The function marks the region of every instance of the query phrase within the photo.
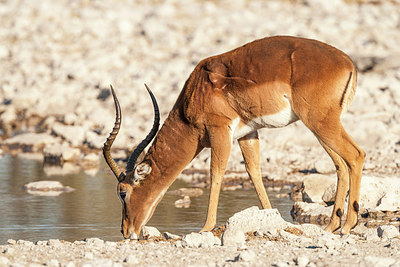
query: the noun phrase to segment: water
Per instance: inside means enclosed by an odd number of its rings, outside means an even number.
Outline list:
[[[36,241],[40,240],[57,239],[70,241],[79,240],[90,237],[97,237],[104,240],[117,241],[123,239],[120,233],[121,213],[121,204],[116,194],[116,179],[107,171],[107,167],[103,165],[95,176],[91,176],[82,172],[65,175],[46,175],[43,169],[43,163],[37,161],[6,155],[0,159],[0,244],[5,244],[8,239]],[[167,193],[158,206],[153,216],[147,225],[156,226],[159,230],[179,234],[186,234],[201,229],[205,220],[208,201],[208,192],[206,189],[202,197],[192,198],[191,208],[176,208],[173,203],[181,197]],[[259,205],[255,190],[221,191],[217,225],[223,224],[234,213],[250,206]],[[77,190],[54,197],[32,195],[25,192],[22,187],[27,183],[41,180],[56,180]],[[273,194],[269,193],[271,203],[274,208],[278,208],[285,220],[291,221],[290,212],[292,201],[288,199],[276,199]],[[178,179],[169,189],[172,190],[188,186]]]

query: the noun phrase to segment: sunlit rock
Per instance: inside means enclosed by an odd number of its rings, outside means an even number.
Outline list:
[[[245,233],[250,232],[254,232],[258,231],[264,233],[276,233],[290,225],[291,224],[283,220],[279,213],[278,209],[267,209],[261,210],[255,206],[234,214],[234,215],[227,220],[226,225],[226,230],[223,234],[222,239],[222,244],[225,246],[240,246],[244,244],[245,237]]]
[[[25,134],[20,134],[5,140],[3,142],[4,145],[10,145],[8,146],[14,145],[18,147],[30,147],[32,151],[37,151],[41,149],[43,149],[44,146],[59,143],[60,141],[59,139],[46,133],[23,133]]]
[[[56,136],[60,136],[61,137],[67,141],[73,146],[76,147],[82,145],[85,139],[85,133],[88,130],[81,126],[69,125],[64,125],[60,123],[56,123],[53,127],[53,131]]]
[[[150,226],[143,226],[142,230],[142,234],[144,239],[148,239],[157,237],[161,237],[162,235],[157,228]]]
[[[81,153],[80,149],[70,147],[68,144],[65,143],[61,144],[54,144],[46,146],[43,150],[44,157],[44,161],[45,163],[56,164],[62,164],[65,162],[72,162],[76,161],[80,158],[81,154]]]
[[[36,195],[47,196],[57,196],[64,192],[70,192],[76,190],[68,186],[64,186],[61,182],[57,181],[38,181],[36,182],[32,182],[24,185],[24,188],[28,193]]]
[[[211,232],[203,232],[199,233],[192,233],[184,236],[182,240],[182,246],[185,247],[206,248],[211,247],[215,245],[218,245],[214,236]]]
[[[189,196],[184,196],[184,198],[182,199],[176,200],[174,204],[176,206],[174,207],[181,208],[189,208],[191,203],[191,200]]]
[[[304,179],[302,187],[302,194],[303,201],[308,202],[321,203],[323,202],[322,197],[324,194],[327,188],[336,182],[336,178],[333,176],[329,176],[318,174],[311,174]]]

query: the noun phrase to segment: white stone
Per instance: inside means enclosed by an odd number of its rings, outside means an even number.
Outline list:
[[[333,176],[329,176],[318,174],[311,174],[304,179],[302,187],[303,201],[308,202],[321,203],[323,202],[322,197],[324,194],[327,188],[328,188],[333,184],[335,184],[336,180],[337,179]]]
[[[23,133],[25,134],[20,134],[10,138],[3,141],[3,144],[10,145],[14,144],[19,145],[24,145],[28,146],[39,147],[50,144],[54,144],[59,142],[59,139],[56,138],[48,134],[44,133]]]
[[[64,123],[68,125],[72,125],[76,123],[77,121],[78,123],[78,116],[74,113],[67,113],[66,115],[65,113],[64,119]]]
[[[27,192],[31,193],[35,191],[49,192],[50,191],[56,191],[67,192],[75,190],[72,187],[64,186],[61,182],[57,181],[38,181],[36,182],[32,182],[24,185],[24,187],[27,191]]]
[[[377,230],[378,236],[382,238],[383,239],[387,238],[389,239],[393,238],[398,237],[400,236],[399,227],[397,227],[393,225],[381,225],[383,226],[379,226]]]
[[[199,233],[192,233],[184,236],[182,240],[182,246],[185,247],[194,247],[198,248],[200,247],[205,248],[214,246],[216,242],[214,235],[210,232],[203,232]]]
[[[183,199],[179,199],[175,201],[174,205],[176,206],[174,207],[181,208],[189,208],[191,203],[191,200],[189,196],[184,196],[184,198]]]
[[[328,203],[333,202],[335,201],[337,186],[336,184],[331,184],[325,191],[323,194],[322,198],[323,202]]]
[[[94,254],[91,252],[87,252],[87,250],[84,254],[84,258],[90,260],[94,259]]]
[[[395,259],[388,257],[382,257],[371,255],[364,257],[365,262],[365,266],[384,267],[392,266],[396,261]]]
[[[60,264],[57,259],[52,259],[48,261],[46,265],[46,266],[53,267],[58,267]]]
[[[170,239],[175,240],[182,238],[181,237],[181,236],[167,232],[164,232],[163,236],[164,234],[164,237],[168,240],[172,240]]]
[[[255,206],[237,213],[230,217],[226,223],[226,230],[222,237],[222,244],[225,246],[232,246],[230,245],[238,246],[244,243],[245,236],[244,238],[245,233],[259,231],[265,233],[276,233],[290,225],[289,223],[284,221],[280,215],[277,209],[270,209],[260,210]]]
[[[256,253],[254,251],[250,250],[243,250],[245,251],[241,251],[237,257],[239,261],[243,261],[248,262],[254,261],[257,257]]]
[[[307,265],[309,262],[309,258],[307,256],[301,255],[302,256],[298,256],[296,259],[296,261],[295,261],[297,266],[303,267],[307,266]]]
[[[369,241],[380,241],[380,239],[378,235],[377,229],[367,228],[364,232],[363,234],[366,240]]]
[[[62,245],[61,241],[58,239],[50,239],[47,241],[47,245],[57,247]]]
[[[333,209],[333,205],[327,207],[321,204],[316,203],[296,202],[294,204],[294,209],[298,209],[302,211],[302,215],[314,217],[317,217],[322,215],[330,217],[332,213]]]
[[[158,229],[154,227],[150,226],[144,226],[142,229],[142,233],[144,238],[147,239],[154,237],[160,237],[162,236]]]
[[[7,266],[11,263],[10,262],[8,258],[4,256],[0,256],[0,266]]]
[[[85,139],[85,134],[88,130],[81,126],[78,126],[64,125],[60,123],[56,123],[53,127],[53,131],[56,135],[61,137],[68,141],[72,146],[77,147],[83,145],[83,143]]]
[[[320,159],[315,162],[314,166],[317,172],[320,173],[326,174],[327,173],[332,173],[336,171],[336,169],[332,161],[333,160],[326,160]]]
[[[104,240],[97,238],[89,238],[85,239],[87,245],[91,246],[100,247],[104,245]]]
[[[55,144],[47,145],[43,150],[45,161],[50,162],[54,162],[63,163],[69,161],[75,161],[79,159],[81,154],[80,150],[76,148],[71,148],[68,144],[64,143],[62,144]]]
[[[376,210],[381,211],[395,211],[400,210],[400,179],[397,177],[381,177],[363,176],[361,181],[360,202],[360,207],[364,209]]]

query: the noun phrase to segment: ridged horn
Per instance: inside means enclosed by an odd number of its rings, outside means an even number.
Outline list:
[[[160,121],[160,115],[158,106],[155,97],[148,86],[144,84],[152,100],[154,111],[154,120],[152,128],[150,132],[146,137],[136,148],[131,154],[128,160],[126,172],[126,175],[129,176],[132,172],[134,169],[137,160],[139,156],[146,147],[153,139],[157,133],[159,127]]]
[[[119,102],[112,85],[110,85],[111,90],[114,101],[116,112],[116,117],[113,129],[103,146],[103,154],[105,159],[107,163],[119,182],[120,182],[124,179],[125,175],[112,157],[111,154],[111,147],[119,131],[121,124],[121,110]]]

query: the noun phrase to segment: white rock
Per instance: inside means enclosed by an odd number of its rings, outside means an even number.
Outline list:
[[[147,239],[154,237],[160,237],[162,236],[158,229],[154,227],[150,226],[144,226],[142,229],[142,233],[144,238]]]
[[[85,239],[87,245],[91,246],[100,247],[104,245],[104,240],[97,238],[89,238]]]
[[[83,143],[85,139],[85,134],[88,130],[81,126],[78,126],[64,125],[60,123],[56,123],[53,127],[53,131],[56,135],[61,137],[68,141],[72,146],[77,147],[81,145],[83,145]]]
[[[324,235],[320,236],[317,240],[317,245],[323,247],[324,247],[330,250],[339,249],[341,246],[342,248],[342,243],[340,239],[331,233],[325,233]]]
[[[308,262],[309,264],[309,258],[307,256],[301,255],[303,256],[298,256],[295,261],[297,266],[303,267],[307,266]]]
[[[70,192],[76,190],[68,186],[64,186],[61,182],[57,181],[38,181],[36,182],[32,182],[24,185],[25,190],[29,193],[32,194],[39,194],[46,195],[42,193],[50,193],[55,192],[57,196],[57,193],[68,192]]]
[[[189,208],[191,203],[191,201],[190,197],[186,195],[183,199],[176,200],[174,204],[176,206],[174,207],[181,208]]]
[[[11,263],[10,262],[8,258],[4,256],[0,256],[0,266],[7,266]]]
[[[16,240],[12,239],[8,239],[7,242],[7,244],[12,245],[16,244]]]
[[[300,230],[302,230],[305,235],[313,238],[316,237],[318,237],[326,233],[320,226],[313,224],[302,224],[299,226]]]
[[[226,223],[226,230],[222,237],[222,244],[225,246],[239,246],[244,244],[244,238],[245,233],[259,231],[265,233],[277,233],[291,224],[284,221],[280,215],[277,209],[270,209],[260,210],[255,206],[237,213],[230,217]]]
[[[91,252],[86,251],[84,254],[84,258],[87,259],[91,260],[94,259],[94,254]]]
[[[50,239],[47,241],[47,245],[50,246],[52,246],[57,247],[62,245],[61,241],[58,239]]]
[[[98,148],[102,148],[108,136],[104,135],[100,135],[92,131],[87,131],[86,133],[85,142],[89,147]]]
[[[250,262],[256,260],[257,256],[255,252],[251,250],[243,250],[245,251],[241,251],[237,257],[238,260],[241,261]]]
[[[65,143],[61,144],[55,144],[47,145],[43,150],[44,157],[44,161],[50,163],[62,163],[70,161],[76,161],[80,158],[81,152],[78,148],[72,148],[68,145]]]
[[[297,210],[302,210],[301,214],[306,216],[317,217],[322,215],[325,216],[330,217],[332,213],[333,209],[333,205],[327,207],[323,205],[316,203],[296,202],[294,204],[294,209]]]
[[[325,191],[322,196],[322,198],[323,202],[328,203],[333,202],[335,201],[336,193],[337,186],[336,183],[335,184],[331,184]]]
[[[169,240],[171,239],[176,240],[181,238],[181,236],[167,232],[163,232],[165,233],[163,234],[166,239]]]
[[[46,266],[53,267],[58,267],[60,264],[57,259],[52,259],[48,261],[46,265]]]
[[[336,169],[332,161],[333,160],[328,160],[320,159],[315,162],[314,166],[317,172],[320,173],[326,174],[327,173],[332,173],[336,171]]]
[[[63,122],[68,125],[72,125],[79,121],[79,120],[78,116],[74,113],[69,113],[65,114]]]
[[[364,209],[368,209],[372,211],[376,210],[381,211],[395,211],[400,210],[400,179],[397,177],[381,177],[363,176],[361,184],[360,201],[360,207]]]
[[[383,226],[379,226],[377,230],[378,236],[382,238],[383,239],[387,238],[390,239],[395,237],[399,237],[400,236],[399,227],[397,227],[393,225],[381,225]]]
[[[198,248],[200,247],[204,248],[211,247],[216,243],[215,241],[214,235],[210,232],[203,232],[199,233],[192,233],[187,235],[183,237],[182,242],[182,246],[185,247],[194,247]]]
[[[365,266],[384,267],[388,267],[393,265],[396,261],[395,259],[387,257],[382,257],[370,255],[364,258],[365,262]]]
[[[304,179],[302,187],[303,201],[308,202],[320,203],[323,202],[322,196],[323,196],[327,188],[328,188],[333,184],[335,184],[336,180],[337,179],[333,176],[329,176],[318,174],[311,174]]]
[[[378,235],[377,229],[368,228],[364,233],[364,237],[365,237],[367,241],[380,241],[380,239]]]
[[[20,134],[8,139],[4,140],[2,144],[11,145],[13,144],[18,145],[22,145],[31,146],[35,148],[39,148],[49,144],[54,144],[59,142],[59,139],[56,138],[48,134],[44,133],[38,133],[40,134],[32,133],[23,133],[25,134]]]

